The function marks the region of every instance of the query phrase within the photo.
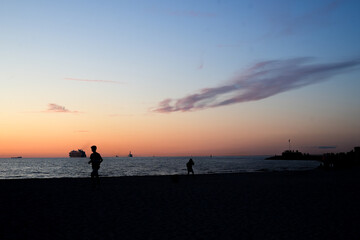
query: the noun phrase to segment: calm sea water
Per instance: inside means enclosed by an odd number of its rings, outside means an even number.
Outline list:
[[[89,158],[28,158],[14,159],[4,158],[0,160],[0,179],[37,178],[72,178],[89,177],[92,167],[88,164]],[[309,170],[317,167],[321,164],[316,161],[288,161],[264,160],[265,156],[241,156],[237,157],[192,157],[195,163],[194,168],[195,174],[231,173],[242,172],[273,171],[300,170]],[[186,168],[186,164],[190,157],[137,157],[131,158],[125,157],[123,158],[105,158],[99,171],[101,177],[130,176],[163,175],[187,174]]]

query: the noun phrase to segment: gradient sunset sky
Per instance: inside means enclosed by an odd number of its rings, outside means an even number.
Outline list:
[[[291,148],[310,153],[349,151],[360,143],[360,0],[305,0],[299,1],[277,0],[181,0],[76,1],[30,1],[6,0],[0,2],[0,77],[1,81],[0,96],[0,157],[22,156],[27,157],[67,157],[71,150],[81,148],[90,154],[90,146],[95,144],[103,156],[127,155],[130,150],[137,156],[196,155],[249,155],[278,154],[288,148],[288,140],[291,139]]]

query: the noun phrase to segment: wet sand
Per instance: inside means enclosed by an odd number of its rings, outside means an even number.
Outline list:
[[[316,171],[295,172],[249,173],[184,176],[159,176],[102,178],[99,188],[92,188],[90,179],[48,179],[0,180],[1,197],[0,202],[0,239],[159,239],[357,239],[360,235],[360,170],[325,171],[315,170]]]

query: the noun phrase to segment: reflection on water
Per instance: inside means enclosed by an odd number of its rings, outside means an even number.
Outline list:
[[[32,158],[10,159],[0,159],[0,179],[33,178],[61,178],[68,177],[72,178],[85,177],[89,177],[91,172],[91,166],[87,164],[89,158]],[[306,170],[313,169],[319,166],[319,162],[315,161],[288,161],[264,160],[265,156],[240,156],[238,157],[192,157],[195,163],[194,168],[195,174],[230,173],[239,172],[276,171],[293,170]],[[126,176],[163,175],[187,174],[186,164],[190,157],[135,157],[131,158],[126,157],[122,158],[105,158],[99,171],[100,176],[105,177]]]

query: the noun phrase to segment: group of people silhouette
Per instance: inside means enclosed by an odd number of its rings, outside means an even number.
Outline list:
[[[101,156],[97,151],[97,146],[93,145],[94,146],[91,146],[92,153],[90,156],[90,161],[87,163],[89,164],[93,165],[92,166],[91,178],[93,182],[93,184],[97,183],[98,184],[100,180],[99,181],[99,177],[98,170],[100,169],[100,165],[103,161],[102,157]],[[188,174],[188,176],[191,172],[193,176],[194,174],[193,165],[195,164],[191,157],[188,162],[186,164]]]

